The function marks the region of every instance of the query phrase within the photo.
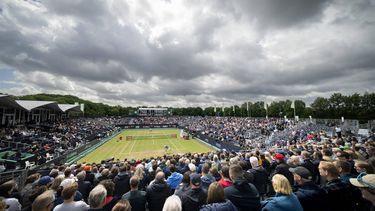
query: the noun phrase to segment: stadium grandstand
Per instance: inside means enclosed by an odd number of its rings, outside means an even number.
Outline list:
[[[14,100],[11,96],[7,95],[0,95],[0,126],[14,126],[20,124],[28,123],[32,122],[38,124],[42,122],[61,120],[69,116],[70,113],[81,113],[84,111],[80,109],[85,106],[82,104],[59,104],[55,102],[51,101],[42,101],[20,100]]]
[[[3,201],[12,210],[64,210],[70,206],[76,206],[78,210],[86,210],[94,206],[103,210],[113,210],[122,203],[127,204],[134,210],[165,210],[171,206],[178,206],[174,210],[276,210],[280,203],[288,210],[370,210],[374,207],[370,200],[374,193],[375,181],[374,177],[375,157],[374,129],[360,129],[339,120],[316,120],[308,119],[299,121],[276,118],[176,116],[102,117],[95,118],[71,117],[70,113],[82,112],[80,105],[57,104],[51,101],[26,101],[14,100],[9,96],[3,94],[0,98],[1,132],[0,171],[1,181],[0,190]],[[179,139],[178,133],[190,135],[199,142],[213,148],[203,152],[190,151],[182,153],[169,153],[181,142],[194,142],[189,140],[174,142],[169,139]],[[130,153],[114,155],[118,147],[135,149],[135,143],[147,143],[151,145],[141,145],[141,151],[147,151],[143,157],[136,158]],[[100,157],[96,151],[110,142],[110,148],[106,148],[112,156],[96,162],[78,161],[86,156]],[[159,150],[163,155],[152,154],[155,143],[165,139],[171,145],[162,144]],[[95,194],[105,197],[95,203]],[[125,131],[134,131],[131,135],[120,135]],[[177,128],[177,133],[162,128]]]
[[[224,0],[193,1],[181,0],[0,0],[0,211],[375,211],[375,0]]]
[[[139,108],[138,111],[138,115],[141,116],[165,116],[169,114],[168,109],[169,108]]]

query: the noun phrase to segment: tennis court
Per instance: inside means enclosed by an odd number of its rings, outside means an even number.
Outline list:
[[[215,149],[194,139],[185,140],[181,138],[179,129],[127,129],[122,132],[95,150],[78,161],[79,162],[98,162],[113,157],[122,160],[125,158],[132,159],[151,158],[149,157],[163,156],[165,153],[170,155],[174,154],[191,152],[192,153],[199,153],[213,151]],[[166,152],[165,148],[166,144],[169,148]]]

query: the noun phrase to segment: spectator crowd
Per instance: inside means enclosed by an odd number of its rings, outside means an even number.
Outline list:
[[[65,121],[51,123],[47,123],[42,125],[29,125],[20,127],[8,128],[0,128],[0,143],[1,151],[14,150],[18,151],[13,156],[9,156],[6,154],[2,157],[0,159],[8,159],[18,161],[22,158],[24,153],[29,153],[35,155],[34,161],[39,165],[44,164],[49,157],[56,157],[73,150],[93,140],[107,136],[117,130],[113,118],[83,118],[81,119],[72,119]]]
[[[199,210],[247,210],[328,210],[359,210],[375,210],[375,138],[373,133],[361,138],[351,133],[332,133],[329,127],[276,119],[264,119],[221,117],[178,117],[164,118],[154,118],[139,118],[117,119],[108,118],[84,120],[78,119],[63,123],[57,123],[47,137],[59,144],[53,150],[54,154],[60,146],[63,150],[74,149],[73,142],[77,145],[84,144],[85,137],[93,133],[81,131],[115,131],[117,123],[142,124],[176,124],[189,130],[209,136],[221,142],[234,143],[242,148],[238,151],[221,151],[202,153],[191,153],[131,160],[124,158],[120,160],[107,160],[100,163],[79,163],[59,165],[33,172],[27,178],[21,190],[13,179],[0,185],[0,210],[31,210],[36,211],[55,210],[59,211],[114,210],[156,210],[190,211]],[[6,138],[14,138],[16,134],[36,134],[37,130],[24,130],[10,129],[4,132]],[[43,145],[37,149],[44,149]]]

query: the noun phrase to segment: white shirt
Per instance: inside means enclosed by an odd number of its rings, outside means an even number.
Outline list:
[[[4,200],[7,206],[8,204],[9,208],[5,210],[8,211],[21,211],[21,204],[19,202],[16,198],[7,198]]]
[[[90,208],[89,207],[85,202],[81,201],[73,201],[75,202],[68,203],[64,203],[56,206],[53,210],[54,211],[86,211]]]

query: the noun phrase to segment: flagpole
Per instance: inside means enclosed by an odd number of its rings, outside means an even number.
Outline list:
[[[247,117],[249,117],[249,102],[247,102]]]
[[[293,107],[294,111],[294,121],[296,118],[296,113],[295,106],[296,108],[295,104],[295,100],[293,100],[291,106],[292,109]]]
[[[223,103],[222,108],[223,117],[225,117],[225,112],[224,105]]]

